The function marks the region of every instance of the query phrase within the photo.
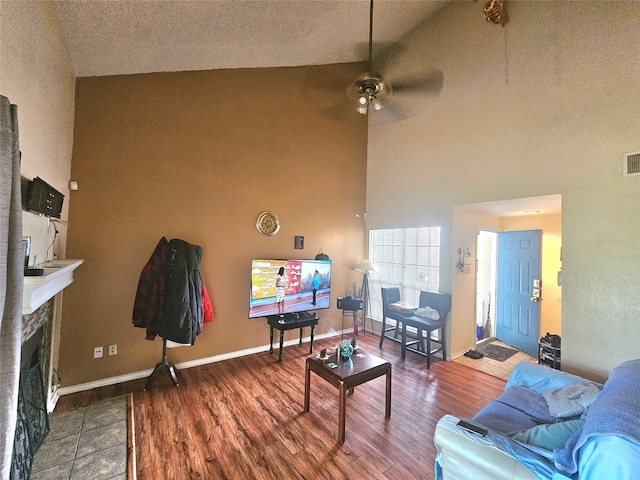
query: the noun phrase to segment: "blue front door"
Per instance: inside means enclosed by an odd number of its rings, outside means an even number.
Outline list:
[[[538,355],[539,321],[540,312],[539,303],[541,264],[540,260],[541,230],[503,232],[498,234],[496,310],[496,337],[500,340],[535,357]],[[537,301],[534,294],[538,295]]]

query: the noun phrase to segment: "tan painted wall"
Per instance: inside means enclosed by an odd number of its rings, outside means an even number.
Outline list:
[[[444,292],[454,289],[450,276],[455,272],[453,206],[473,203],[562,193],[563,284],[562,300],[563,368],[601,379],[618,362],[640,356],[637,339],[640,335],[640,256],[637,249],[640,236],[640,177],[622,177],[622,153],[639,151],[640,112],[640,65],[636,45],[640,45],[640,3],[636,2],[507,2],[510,21],[504,28],[484,21],[481,2],[451,2],[427,23],[413,31],[404,43],[406,48],[388,76],[416,71],[420,66],[441,68],[445,82],[438,98],[413,99],[423,113],[391,125],[369,125],[367,228],[439,223],[442,227],[443,253],[441,287]],[[460,295],[454,294],[452,316],[459,310]],[[605,324],[607,333],[604,343],[600,333]],[[455,330],[459,319],[451,318]]]
[[[363,257],[365,223],[355,215],[364,211],[365,197],[367,122],[363,117],[350,122],[331,121],[319,115],[303,99],[300,88],[305,79],[305,68],[228,70],[85,78],[78,79],[72,175],[80,187],[73,197],[68,255],[86,260],[77,273],[73,290],[65,296],[60,368],[64,387],[150,369],[161,359],[161,339],[146,341],[144,331],[131,326],[131,314],[140,272],[161,237],[180,238],[203,247],[202,275],[214,302],[215,322],[206,325],[194,346],[170,350],[170,359],[176,363],[190,361],[267,345],[270,338],[265,319],[247,319],[251,258],[314,258],[321,248],[333,260],[331,309],[319,311],[321,319],[317,335],[340,328],[340,313],[335,307],[335,297],[346,295],[351,282],[362,280],[352,269]],[[266,209],[275,212],[281,221],[280,233],[272,237],[262,236],[255,227],[257,215]],[[118,356],[93,360],[93,346],[118,344]],[[330,74],[345,70],[355,77],[363,66],[350,64],[323,67]],[[294,250],[295,235],[305,236],[305,250]]]

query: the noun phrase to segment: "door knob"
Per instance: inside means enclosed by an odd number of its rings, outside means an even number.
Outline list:
[[[536,302],[541,302],[542,300],[540,290],[539,288],[533,288],[532,290],[532,294],[531,301]]]

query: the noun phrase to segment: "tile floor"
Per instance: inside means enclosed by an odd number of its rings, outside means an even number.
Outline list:
[[[30,480],[126,480],[127,434],[127,396],[120,396],[88,406],[61,413],[53,412],[49,417],[50,431],[44,443],[35,456]]]
[[[525,361],[537,363],[537,359],[523,352],[520,351],[503,362],[498,361],[487,358],[486,356],[480,359],[472,359],[463,355],[454,359],[454,362],[470,367],[500,378],[507,379],[515,365],[521,361]],[[497,340],[493,344],[497,345],[513,349],[513,347]]]

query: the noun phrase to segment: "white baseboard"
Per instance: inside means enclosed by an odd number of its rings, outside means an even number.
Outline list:
[[[90,382],[57,388],[57,393],[56,403],[60,396],[76,393],[93,389],[148,377],[153,372],[153,368],[145,370],[131,373]],[[262,352],[270,350],[269,344],[257,347],[236,351],[214,356],[202,358],[176,364],[178,370],[209,364]],[[332,330],[330,332],[318,335],[314,335],[314,341],[339,335],[349,333],[349,330],[344,330],[344,332]],[[298,345],[300,338],[284,341],[284,346]],[[274,355],[279,347],[279,342],[274,342]],[[310,342],[310,336],[303,337],[303,342]],[[55,407],[54,403],[50,411]]]
[[[47,400],[47,410],[48,414],[53,412],[58,401],[60,397],[58,392],[58,388]]]

